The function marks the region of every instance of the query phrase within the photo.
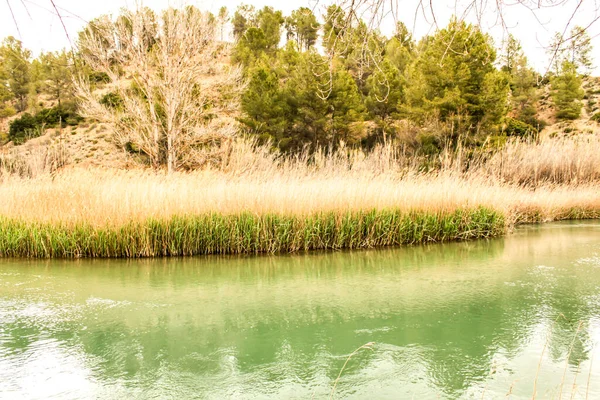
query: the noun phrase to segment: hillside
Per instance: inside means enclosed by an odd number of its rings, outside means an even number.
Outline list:
[[[569,135],[590,134],[600,134],[600,123],[591,119],[593,115],[600,111],[600,77],[588,77],[584,78],[582,87],[585,91],[580,118],[572,121],[558,121],[555,117],[555,111],[550,94],[550,86],[545,86],[542,90],[543,93],[539,102],[537,118],[547,122],[548,124],[539,135],[542,137],[553,137]]]
[[[62,160],[61,165],[67,165],[83,167],[95,167],[124,169],[135,167],[138,163],[133,155],[116,145],[112,139],[112,133],[109,125],[91,121],[85,121],[76,126],[68,126],[62,129],[52,128],[46,129],[44,135],[31,139],[20,145],[15,145],[11,142],[5,142],[0,148],[0,156],[4,160],[19,160],[26,159],[33,170],[53,169],[48,164],[60,149]],[[600,135],[600,124],[590,118],[600,110],[600,77],[588,77],[584,79],[583,87],[585,94],[580,118],[572,121],[559,121],[554,117],[555,113],[551,98],[549,84],[541,89],[540,99],[537,106],[538,110],[537,118],[549,123],[540,133],[540,138],[549,138],[582,135]],[[2,131],[7,131],[9,122],[22,114],[18,114],[2,122]],[[229,117],[234,118],[235,114]],[[47,105],[52,106],[52,102]]]
[[[400,22],[390,38],[359,22],[346,26],[336,26],[343,11],[331,6],[321,20],[308,9],[285,18],[282,12],[269,7],[260,10],[239,8],[231,19],[221,20],[192,7],[184,14],[172,13],[170,34],[164,37],[151,22],[159,17],[151,10],[123,10],[120,18],[101,17],[79,33],[77,54],[64,51],[44,54],[35,59],[19,40],[8,37],[0,48],[1,73],[0,114],[0,165],[9,170],[28,175],[65,166],[128,168],[140,163],[169,171],[199,169],[234,136],[248,132],[257,143],[271,145],[284,153],[296,156],[353,147],[367,152],[380,145],[390,144],[418,162],[433,161],[446,150],[467,146],[469,156],[506,142],[507,138],[555,137],[597,134],[600,128],[596,121],[600,99],[600,78],[584,77],[592,66],[588,56],[592,45],[585,32],[577,36],[576,53],[568,54],[560,48],[555,60],[556,68],[545,78],[529,66],[519,41],[511,35],[500,47],[480,27],[455,19],[446,26],[417,41]],[[216,33],[229,23],[235,27],[233,43],[217,39]],[[135,32],[122,21],[140,20]],[[72,76],[84,77],[76,91]],[[322,50],[317,48],[318,37],[325,39]]]

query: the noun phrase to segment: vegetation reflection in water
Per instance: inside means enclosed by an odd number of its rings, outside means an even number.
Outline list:
[[[532,398],[534,380],[538,374],[537,398],[556,398],[562,381],[564,394],[580,398],[600,396],[600,362],[596,348],[600,339],[600,224],[563,223],[520,229],[516,235],[497,240],[386,250],[269,257],[205,257],[189,259],[130,260],[30,261],[3,260],[0,266],[0,398],[191,398],[327,398],[346,359],[356,349],[369,341],[375,344],[353,356],[336,386],[336,398],[452,398],[467,397],[502,398],[511,391],[513,398]]]

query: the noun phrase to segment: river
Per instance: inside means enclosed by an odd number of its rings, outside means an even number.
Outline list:
[[[600,398],[600,223],[586,221],[521,227],[505,238],[475,242],[350,252],[335,252],[294,255],[141,260],[0,260],[0,399],[303,399],[340,398],[349,399],[508,398],[547,398],[578,398]]]

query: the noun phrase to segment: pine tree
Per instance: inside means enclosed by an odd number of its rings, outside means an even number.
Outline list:
[[[564,62],[567,61],[573,65],[578,73],[585,74],[589,73],[593,65],[591,56],[592,48],[591,39],[588,34],[586,29],[576,26],[570,32],[567,38],[559,33],[555,34],[554,40],[549,49],[549,55],[552,60],[552,64],[556,73],[561,73]]]
[[[71,96],[72,84],[71,63],[69,55],[63,50],[62,52],[49,53],[43,54],[39,57],[42,68],[44,80],[43,90],[50,94],[53,100],[57,100],[60,107],[64,99]]]
[[[255,14],[250,13],[253,9],[246,6],[238,7],[233,19],[234,27],[234,32],[237,42],[232,55],[233,62],[242,64],[247,69],[265,53],[272,57],[276,54],[280,40],[281,31],[281,27],[284,21],[281,11],[274,11],[272,7],[265,7]]]
[[[17,40],[13,37],[9,35],[2,43],[0,50],[0,60],[3,71],[3,75],[10,92],[17,102],[16,107],[19,112],[26,110],[30,81],[30,62],[31,52],[23,47],[21,41]]]
[[[261,58],[268,50],[268,42],[262,29],[255,27],[251,27],[246,30],[241,38],[237,42],[232,53],[232,62],[241,64],[246,69],[253,65],[255,61]]]
[[[256,21],[257,27],[261,29],[264,34],[266,48],[270,53],[274,53],[278,48],[281,37],[281,29],[284,22],[284,19],[281,11],[276,11],[271,7],[266,6],[256,14]]]
[[[321,146],[326,146],[332,142],[327,127],[328,122],[329,104],[320,94],[319,89],[325,85],[326,74],[328,66],[321,56],[315,52],[299,53],[299,63],[290,73],[284,85],[284,91],[290,108],[293,112],[293,118],[290,130],[291,143],[293,148],[300,149],[307,145],[314,151]]]
[[[527,60],[524,56],[517,60],[514,68],[510,76],[511,98],[511,109],[517,119],[535,127],[538,123],[536,117],[537,111],[536,104],[538,100],[537,77],[535,71],[528,67]]]
[[[342,8],[336,5],[332,5],[327,8],[325,19],[325,23],[323,26],[323,42],[328,54],[332,54],[337,50],[343,47],[343,37],[347,22],[346,20],[346,16]]]
[[[358,138],[352,136],[352,124],[364,120],[364,107],[362,103],[362,99],[355,81],[351,75],[344,68],[339,68],[333,76],[332,87],[332,91],[327,100],[329,105],[331,124],[331,140],[334,146],[341,140],[350,145],[356,144]]]
[[[255,10],[253,6],[245,5],[240,5],[236,10],[232,19],[233,31],[234,40],[239,41],[249,27],[255,26]]]
[[[385,46],[385,57],[398,69],[401,74],[405,74],[407,67],[414,61],[414,44],[411,37],[408,33],[401,34],[397,32],[387,43]],[[399,29],[403,30],[407,28],[403,24],[399,23]]]
[[[582,106],[581,101],[584,95],[584,91],[581,87],[582,81],[580,77],[577,73],[577,68],[572,62],[564,61],[561,67],[560,74],[551,79],[552,97],[556,110],[556,117],[559,119],[573,120],[579,118]]]
[[[512,34],[509,34],[508,38],[505,42],[501,53],[499,59],[501,66],[501,70],[511,75],[512,75],[517,65],[524,56],[521,44]]]
[[[399,70],[387,57],[380,65],[376,72],[368,78],[367,82],[368,94],[365,100],[366,105],[370,115],[375,119],[377,123],[385,129],[389,124],[391,119],[396,118],[399,111],[399,107],[404,101],[404,90],[405,82]]]
[[[505,72],[499,71],[494,71],[485,75],[481,93],[481,102],[482,106],[485,111],[481,122],[481,126],[489,130],[493,130],[499,126],[503,121],[507,113],[509,105],[508,97],[509,87],[509,79]]]
[[[241,100],[242,109],[245,115],[241,118],[241,122],[249,128],[251,133],[258,135],[263,142],[272,141],[274,145],[280,146],[286,148],[288,141],[285,136],[289,126],[290,111],[281,89],[279,77],[275,70],[270,66],[268,59],[264,58],[251,69],[249,82]]]
[[[293,39],[297,40],[301,50],[305,51],[310,49],[316,43],[320,26],[315,15],[309,8],[302,7],[297,10],[293,11],[290,17],[286,18],[286,29],[288,33],[287,36],[288,40]]]
[[[484,98],[484,86],[490,82],[486,76],[495,72],[494,63],[497,56],[489,35],[484,34],[475,26],[453,19],[447,27],[437,32],[434,36],[423,39],[419,46],[419,56],[410,70],[408,97],[413,115],[415,111],[423,118],[427,115],[437,115],[443,121],[457,120],[458,128],[472,132],[476,131],[484,121],[489,120],[486,115],[491,105]],[[504,104],[506,99],[498,98]]]
[[[16,113],[16,109],[11,105],[11,101],[14,97],[13,93],[9,89],[7,76],[5,74],[3,68],[0,68],[0,119],[12,116]]]
[[[509,83],[510,89],[510,103],[509,108],[511,117],[530,125],[535,128],[540,122],[536,119],[537,110],[536,105],[538,99],[537,90],[537,74],[529,67],[520,43],[511,33],[504,45],[500,57],[501,71],[505,73]]]

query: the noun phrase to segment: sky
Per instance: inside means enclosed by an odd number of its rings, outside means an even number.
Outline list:
[[[477,0],[477,4],[488,3],[488,9],[470,11],[465,18],[470,22],[479,22],[483,30],[490,33],[499,47],[507,31],[520,40],[531,65],[539,71],[544,73],[549,64],[545,49],[555,32],[567,30],[576,25],[587,26],[600,16],[600,0],[505,0],[506,6],[502,13],[504,24],[500,23],[495,1]],[[19,39],[36,55],[43,51],[52,51],[70,47],[68,36],[72,39],[76,38],[77,33],[89,20],[102,14],[115,14],[123,7],[134,8],[140,3],[156,10],[182,5],[182,0],[54,0],[65,25],[64,29],[49,0],[9,0],[19,28],[17,29],[6,1],[0,2],[0,39],[10,35]],[[388,0],[398,4],[398,18],[407,25],[417,39],[444,26],[453,14],[461,14],[472,0],[434,0],[422,2],[418,0]],[[251,4],[258,8],[269,5],[289,15],[291,11],[302,6],[313,8],[317,14],[323,12],[325,6],[336,0],[191,0],[185,2],[216,13],[221,6],[227,6],[231,14],[240,3]],[[593,74],[600,75],[600,19],[588,29],[594,46],[593,56],[595,68]],[[391,16],[382,25],[383,34],[391,34],[393,24]],[[520,2],[533,4],[533,10],[526,9]],[[418,8],[418,3],[427,4],[424,10]],[[549,3],[558,4],[551,7],[543,7]]]

